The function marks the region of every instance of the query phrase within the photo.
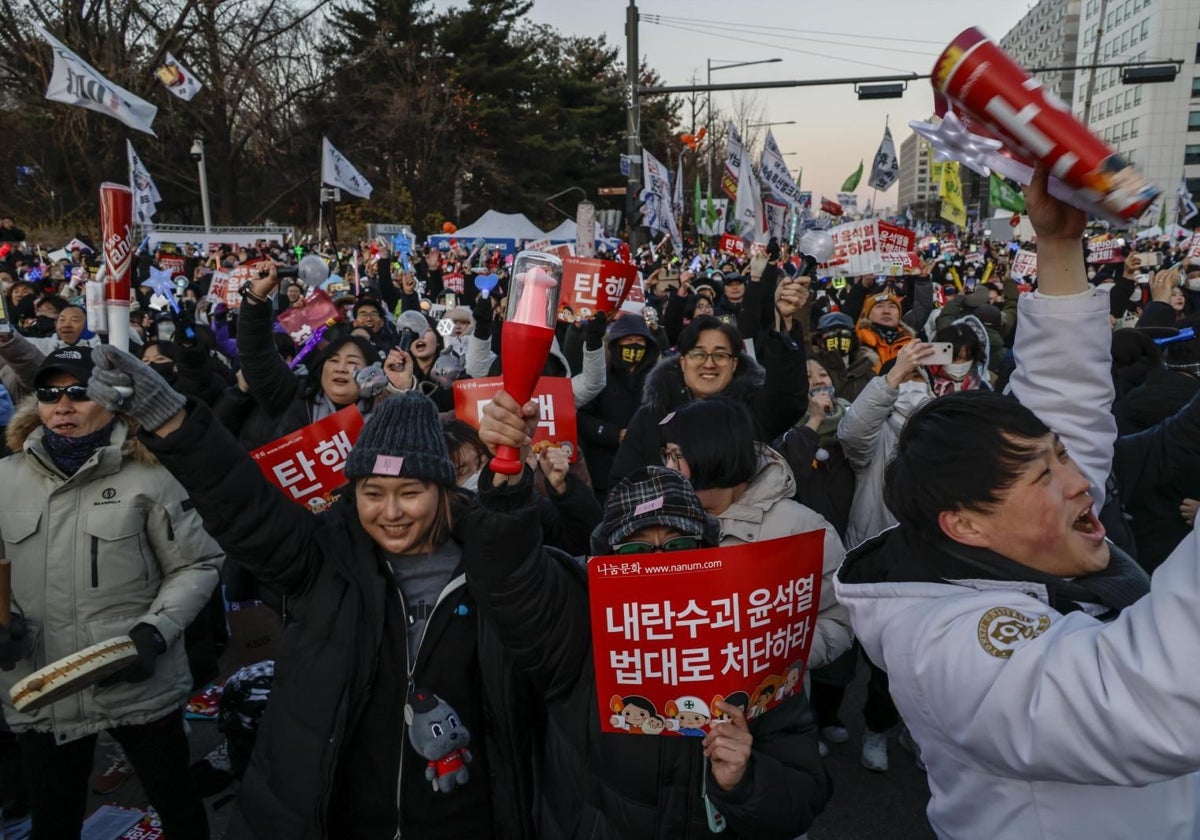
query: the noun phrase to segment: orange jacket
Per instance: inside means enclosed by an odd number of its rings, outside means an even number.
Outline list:
[[[874,367],[874,373],[879,374],[882,367],[897,356],[902,347],[914,340],[914,336],[901,325],[899,337],[895,341],[888,343],[874,330],[869,326],[860,326],[857,330],[857,335],[861,345],[875,353],[879,360]]]

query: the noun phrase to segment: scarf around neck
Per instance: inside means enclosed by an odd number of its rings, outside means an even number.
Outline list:
[[[99,449],[109,444],[114,424],[110,422],[107,426],[95,432],[86,435],[71,437],[59,435],[47,427],[43,427],[43,445],[47,453],[57,468],[68,476],[74,475],[85,462]]]
[[[964,545],[944,537],[936,545],[952,563],[945,571],[952,571],[955,564],[961,568],[961,579],[983,579],[1007,581],[1027,581],[1045,586],[1050,605],[1062,614],[1080,610],[1082,604],[1095,604],[1107,609],[1100,619],[1110,620],[1150,591],[1150,580],[1145,571],[1116,545],[1109,543],[1110,561],[1105,569],[1075,578],[1057,577],[1018,563],[991,550]]]

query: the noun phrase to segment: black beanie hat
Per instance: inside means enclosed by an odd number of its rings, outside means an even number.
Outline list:
[[[456,485],[456,471],[447,449],[435,404],[419,391],[407,391],[388,398],[378,405],[364,427],[346,462],[344,473],[347,479],[358,479],[373,475],[412,478],[452,487]]]

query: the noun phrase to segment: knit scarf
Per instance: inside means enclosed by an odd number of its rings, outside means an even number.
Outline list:
[[[71,437],[59,435],[47,427],[43,428],[43,446],[54,464],[63,474],[69,476],[74,475],[85,462],[99,449],[109,444],[114,424],[110,422],[107,426],[95,432],[86,435]]]
[[[1093,604],[1107,609],[1100,619],[1109,620],[1150,591],[1150,580],[1146,572],[1117,546],[1109,542],[1110,560],[1105,569],[1075,578],[1062,578],[1047,574],[1018,563],[990,550],[964,545],[944,537],[937,546],[947,555],[964,564],[964,577],[1000,580],[1027,581],[1046,586],[1050,605],[1063,614],[1079,610],[1081,604]]]
[[[817,430],[820,447],[828,448],[836,443],[838,426],[843,418],[850,403],[844,400],[835,398],[833,412],[827,413]],[[807,425],[810,416],[807,412],[797,424],[797,428]]]
[[[871,324],[871,329],[878,335],[889,345],[894,343],[902,336],[902,329],[895,327],[889,327],[876,324]]]
[[[967,546],[944,537],[926,541],[901,524],[869,540],[849,553],[841,575],[846,582],[861,583],[916,581],[943,583],[965,580],[982,580],[1028,582],[1045,586],[1050,606],[1063,614],[1081,610],[1084,603],[1102,607],[1100,620],[1110,620],[1150,591],[1150,579],[1144,570],[1118,547],[1110,543],[1110,562],[1104,570],[1070,579],[1053,576],[1016,562],[988,549]]]

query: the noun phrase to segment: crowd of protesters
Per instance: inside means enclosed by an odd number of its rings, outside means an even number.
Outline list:
[[[928,770],[931,827],[942,837],[1200,837],[1196,671],[1189,666],[1200,596],[1194,523],[1200,492],[1200,263],[1184,240],[1134,242],[1105,264],[1088,262],[1083,215],[1047,195],[1042,171],[1027,192],[1038,260],[1037,276],[1013,276],[1014,248],[969,234],[923,243],[921,270],[902,276],[825,277],[810,257],[774,240],[742,257],[664,245],[601,255],[636,264],[647,298],[642,311],[581,312],[561,321],[542,375],[571,379],[582,458],[555,447],[530,451],[538,409],[498,393],[479,419],[455,417],[454,383],[500,373],[508,266],[501,252],[477,246],[393,251],[390,244],[264,243],[203,249],[142,245],[135,267],[130,346],[115,348],[97,332],[84,293],[98,256],[86,240],[53,262],[7,219],[0,223],[0,277],[9,327],[0,334],[0,417],[9,456],[0,463],[0,537],[13,568],[13,620],[0,630],[0,807],[8,824],[32,816],[33,838],[78,836],[98,734],[119,742],[112,769],[138,774],[169,838],[209,836],[203,806],[188,770],[182,703],[217,676],[225,634],[223,602],[261,599],[286,625],[277,659],[230,680],[221,712],[239,792],[230,838],[552,837],[800,837],[834,794],[823,756],[849,739],[843,701],[861,660],[869,670],[861,763],[884,773],[896,739]],[[711,711],[725,722],[700,739],[612,736],[600,732],[583,557],[636,548],[667,551],[754,543],[811,531],[823,532],[823,581],[804,687],[762,715],[725,701]],[[355,405],[367,422],[346,461],[341,497],[317,511],[293,503],[269,483],[247,453]],[[133,665],[73,698],[24,715],[9,705],[6,689],[41,666],[120,632],[137,644]],[[469,759],[437,773],[414,731],[417,716],[442,713],[436,737],[470,737]],[[515,477],[493,473],[487,463],[498,445],[522,449],[527,467]],[[320,334],[290,329],[309,306],[333,313]],[[244,287],[217,290],[215,279],[243,264],[255,267]],[[290,267],[316,255],[329,271],[318,283]],[[498,279],[493,293],[477,293],[471,279],[487,271]],[[172,288],[154,285],[166,264],[176,269]]]

